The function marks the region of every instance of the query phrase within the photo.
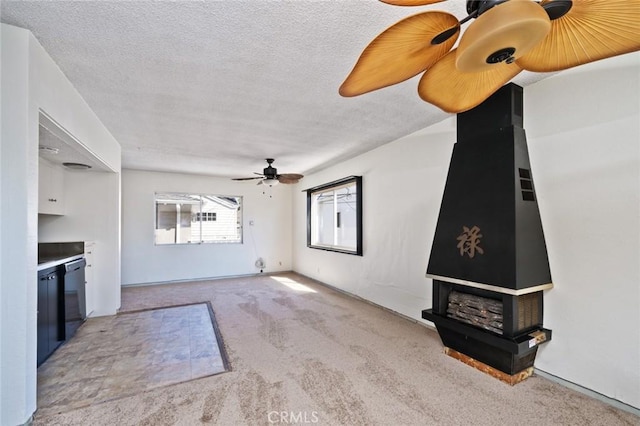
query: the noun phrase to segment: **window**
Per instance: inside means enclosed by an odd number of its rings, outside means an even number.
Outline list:
[[[217,219],[216,212],[196,212],[192,217],[192,222],[207,221],[216,221]]]
[[[155,244],[159,245],[170,244],[230,243],[242,243],[242,217],[241,213],[242,197],[177,193],[155,193]]]
[[[352,176],[343,179],[306,190],[307,194],[307,247],[358,255],[362,256],[362,178],[358,176]]]

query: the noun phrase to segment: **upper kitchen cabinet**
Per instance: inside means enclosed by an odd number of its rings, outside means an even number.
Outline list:
[[[61,166],[57,166],[41,158],[39,160],[39,192],[38,213],[43,214],[60,215],[64,215],[65,210],[64,193],[64,171]]]

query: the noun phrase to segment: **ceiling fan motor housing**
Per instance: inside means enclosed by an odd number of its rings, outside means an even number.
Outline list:
[[[554,0],[553,1],[549,1],[543,4],[542,5],[551,20],[554,20],[560,18],[569,12],[573,5],[573,0]]]
[[[268,179],[276,179],[277,177],[277,169],[271,166],[271,165],[274,161],[274,159],[268,158],[266,160],[269,166],[263,169],[263,175]]]
[[[467,0],[467,4],[466,6],[468,15],[475,15],[476,17],[480,15],[498,4],[499,4],[504,2],[508,0]]]
[[[551,20],[557,19],[565,15],[571,8],[573,4],[573,0],[550,0],[540,5],[545,9]],[[491,8],[508,0],[467,0],[467,6],[466,4],[467,13],[471,16],[478,17]]]

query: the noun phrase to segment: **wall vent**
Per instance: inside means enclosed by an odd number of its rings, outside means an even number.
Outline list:
[[[535,197],[533,187],[533,182],[531,176],[530,170],[521,168],[519,168],[520,184],[522,195],[523,201],[535,201]]]

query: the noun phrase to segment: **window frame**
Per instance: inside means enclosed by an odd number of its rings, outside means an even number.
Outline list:
[[[307,194],[307,247],[315,249],[340,253],[363,256],[363,216],[362,176],[349,176],[344,178],[317,186],[305,190]],[[355,202],[356,208],[356,247],[353,251],[338,246],[330,245],[320,245],[312,243],[312,217],[312,202],[313,194],[339,188],[354,183],[356,187],[356,198]]]
[[[240,195],[226,195],[202,193],[190,192],[166,191],[155,191],[153,199],[154,218],[153,239],[154,246],[188,246],[214,244],[244,244],[244,235],[243,212],[244,197]],[[200,241],[187,242],[158,243],[158,237],[157,233],[158,229],[158,195],[172,195],[190,197],[199,197],[199,209],[200,219],[194,222],[192,217],[189,219],[192,223],[198,223],[200,228]],[[233,198],[238,200],[237,218],[237,228],[239,231],[239,239],[229,240],[203,240],[202,228],[202,224],[209,221],[203,220],[203,215],[210,212],[202,212],[203,199],[206,197],[227,198]],[[209,222],[217,222],[217,214],[216,219]]]

